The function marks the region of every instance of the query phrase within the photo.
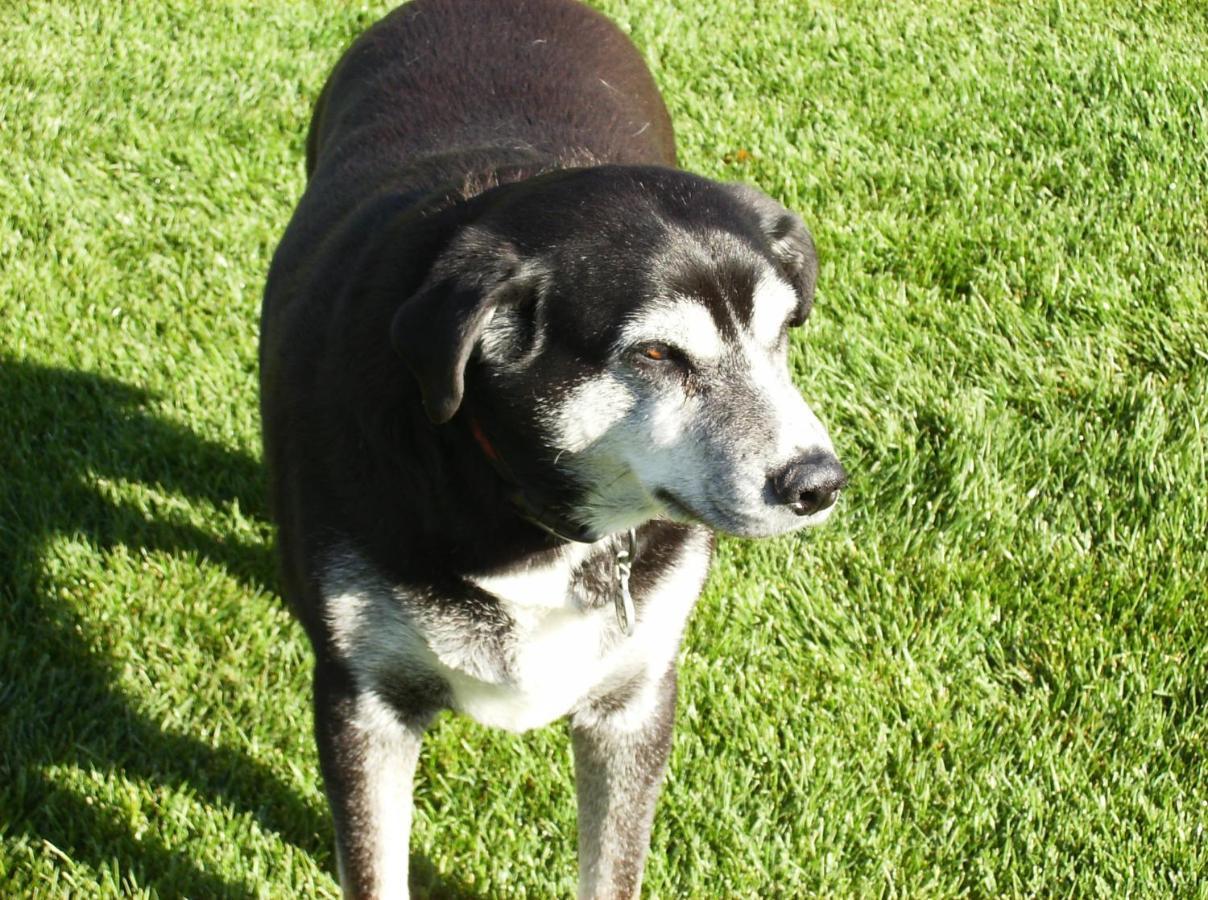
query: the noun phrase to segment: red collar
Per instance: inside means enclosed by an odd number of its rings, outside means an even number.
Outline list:
[[[562,540],[583,543],[593,543],[604,536],[587,527],[570,520],[550,503],[534,502],[532,489],[526,490],[487,435],[475,416],[467,413],[466,420],[470,431],[479,447],[501,479],[513,489],[508,494],[509,502],[520,517]]]
[[[485,455],[493,464],[498,465],[501,461],[500,456],[483,431],[477,419],[472,416],[468,418],[469,427],[473,436]]]

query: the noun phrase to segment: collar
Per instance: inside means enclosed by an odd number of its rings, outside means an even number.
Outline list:
[[[486,435],[476,417],[471,415],[467,417],[468,426],[477,444],[502,480],[511,488],[508,494],[508,500],[515,512],[523,519],[561,540],[574,542],[593,543],[604,536],[590,528],[573,522],[551,505],[536,498],[531,489],[526,490]]]

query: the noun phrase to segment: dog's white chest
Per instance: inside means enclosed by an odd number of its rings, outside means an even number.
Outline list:
[[[637,671],[632,652],[618,632],[613,604],[586,609],[574,590],[573,570],[579,555],[572,552],[551,565],[507,575],[476,577],[473,583],[494,595],[514,623],[506,646],[507,676],[497,682],[452,669],[447,676],[456,708],[483,724],[520,732],[548,723],[568,713],[574,705],[597,688]]]
[[[618,625],[612,591],[618,590],[614,556],[597,556],[590,579],[575,571],[596,548],[576,544],[544,565],[467,579],[476,587],[491,594],[509,624],[497,627],[436,602],[387,585],[357,553],[347,552],[327,571],[324,579],[329,623],[336,648],[367,691],[384,684],[436,678],[448,686],[451,706],[483,724],[518,732],[542,726],[571,712],[586,700],[626,686],[645,673],[652,685],[673,660],[684,624],[703,583],[710,555],[706,535],[685,542],[676,560],[643,593],[633,634],[625,636]]]
[[[514,622],[509,678],[499,684],[471,678],[449,677],[457,707],[481,723],[516,731],[539,727],[570,712],[585,700],[637,683],[643,686],[633,698],[633,714],[642,715],[641,704],[655,701],[651,689],[672,662],[685,623],[707,574],[709,555],[708,539],[703,533],[685,543],[679,556],[644,593],[633,634],[624,636],[617,621],[614,592],[620,589],[613,555],[597,568],[595,607],[585,609],[582,581],[574,578],[574,570],[588,551],[572,547],[556,564],[515,574],[475,579],[477,584],[497,597]]]

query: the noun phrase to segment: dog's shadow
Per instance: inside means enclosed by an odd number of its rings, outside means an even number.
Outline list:
[[[104,777],[114,773],[149,786],[191,792],[203,803],[221,805],[251,817],[333,871],[331,826],[324,804],[302,799],[274,770],[237,749],[209,744],[166,727],[139,709],[119,684],[116,661],[99,652],[84,620],[50,588],[48,546],[59,535],[81,536],[102,550],[118,546],[200,557],[222,566],[246,584],[263,587],[274,584],[272,554],[260,544],[245,544],[114,502],[94,487],[98,477],[148,485],[183,498],[222,506],[237,501],[243,514],[264,518],[262,473],[255,459],[199,437],[148,412],[151,396],[143,390],[93,375],[0,358],[0,832],[6,841],[22,841],[34,852],[65,856],[98,872],[107,870],[169,896],[241,896],[261,894],[261,886],[210,872],[185,852],[156,837],[156,828],[137,834],[126,815],[66,786],[51,773],[74,768]],[[439,875],[427,859],[412,855],[413,891],[419,896],[469,897],[467,889]]]

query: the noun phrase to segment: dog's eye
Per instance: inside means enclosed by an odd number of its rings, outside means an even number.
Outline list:
[[[660,341],[646,341],[631,346],[627,353],[632,365],[652,376],[662,377],[675,375],[686,379],[696,373],[696,368],[689,356],[676,346]]]
[[[641,343],[634,347],[632,351],[640,364],[655,366],[659,368],[669,367],[687,371],[691,370],[688,357],[678,348],[664,342],[655,341]]]
[[[644,371],[653,377],[677,377],[687,382],[697,371],[690,358],[681,350],[673,345],[658,341],[638,343],[630,350],[631,358],[638,369]]]

